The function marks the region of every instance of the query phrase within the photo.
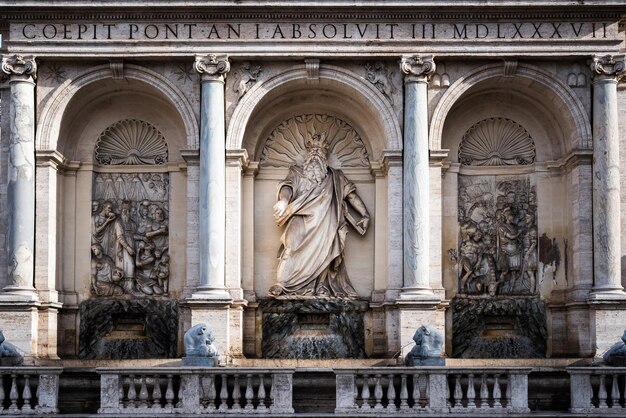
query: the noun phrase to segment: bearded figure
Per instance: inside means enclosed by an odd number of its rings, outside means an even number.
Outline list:
[[[274,206],[274,216],[279,226],[286,226],[281,239],[281,248],[277,273],[278,284],[270,288],[270,295],[277,297],[282,296],[297,296],[354,298],[358,296],[350,282],[346,271],[343,253],[349,224],[357,230],[361,235],[365,234],[369,224],[369,214],[362,200],[357,194],[355,185],[346,178],[342,171],[328,166],[327,155],[329,144],[325,134],[314,133],[305,142],[307,157],[302,166],[291,166],[285,180],[278,185],[277,202]],[[357,221],[353,216],[352,211],[361,216]]]

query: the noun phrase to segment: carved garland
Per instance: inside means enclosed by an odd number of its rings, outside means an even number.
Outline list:
[[[459,147],[459,160],[461,164],[479,166],[525,165],[534,163],[536,152],[534,142],[529,133],[519,124],[509,119],[503,118],[488,118],[475,124],[465,133]]]
[[[134,119],[127,119],[115,123],[104,130],[96,142],[95,151],[95,159],[99,164],[108,165],[160,165],[166,163],[168,158],[168,148],[165,138],[157,128],[146,122]]]
[[[328,162],[330,166],[335,168],[350,167],[369,167],[369,159],[367,151],[361,138],[352,126],[340,119],[333,116],[321,114],[304,114],[289,119],[279,124],[270,134],[264,145],[260,161],[261,166],[272,167],[285,167],[302,164],[307,153],[305,147],[305,139],[314,133],[326,132],[330,144],[328,154]]]

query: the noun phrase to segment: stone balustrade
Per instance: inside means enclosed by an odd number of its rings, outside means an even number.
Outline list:
[[[356,369],[335,369],[336,379],[336,406],[335,413],[372,413],[378,415],[382,414],[415,413],[451,413],[463,412],[488,413],[528,413],[528,376],[531,368],[465,368],[423,367],[421,368],[378,368]]]
[[[31,367],[0,367],[0,415],[52,414],[59,412],[58,407],[59,376],[63,368]]]
[[[617,414],[622,415],[626,414],[626,367],[572,367],[566,369],[570,375],[570,385],[571,405],[570,412],[577,413],[583,413],[588,415],[603,416],[610,414]]]
[[[292,402],[292,377],[295,370],[289,369],[272,370],[257,368],[208,368],[193,367],[189,368],[155,368],[133,369],[100,368],[96,370],[101,375],[101,403],[98,414],[133,414],[149,412],[150,414],[231,413],[245,414],[250,413],[293,413]]]

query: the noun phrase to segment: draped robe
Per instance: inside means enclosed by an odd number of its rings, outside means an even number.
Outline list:
[[[282,295],[323,296],[350,298],[358,297],[348,278],[343,257],[343,253],[348,227],[344,214],[347,210],[345,198],[357,189],[340,170],[328,168],[327,175],[320,185],[309,179],[304,175],[302,167],[292,166],[286,179],[278,185],[278,194],[284,186],[292,188],[292,197],[285,211],[277,220],[279,226],[287,225],[280,240],[282,244],[277,274],[279,284],[270,289],[270,293],[276,296]]]

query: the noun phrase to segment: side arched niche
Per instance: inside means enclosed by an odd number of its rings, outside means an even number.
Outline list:
[[[268,289],[276,283],[277,254],[283,229],[277,226],[271,209],[276,201],[277,185],[287,176],[291,156],[281,163],[268,163],[264,156],[273,132],[284,122],[295,124],[295,119],[323,120],[352,132],[361,144],[354,154],[359,161],[345,162],[339,167],[355,185],[371,216],[371,223],[366,234],[361,236],[351,228],[348,233],[345,252],[347,270],[352,284],[361,298],[370,300],[377,294],[384,296],[387,290],[399,289],[402,285],[401,275],[391,276],[388,265],[390,256],[389,235],[390,213],[402,213],[401,199],[390,203],[389,193],[401,193],[401,159],[397,160],[392,181],[385,166],[391,150],[400,150],[401,138],[399,124],[387,99],[374,87],[358,76],[338,67],[319,65],[319,79],[312,81],[308,79],[306,69],[303,65],[289,68],[282,73],[256,85],[242,98],[234,112],[229,125],[227,141],[227,148],[245,150],[250,161],[244,172],[241,188],[241,233],[242,239],[241,286],[247,300],[252,301],[268,297]],[[237,219],[229,219],[227,213],[227,230],[234,230]],[[318,127],[329,126],[324,123],[310,122]],[[372,341],[365,350],[371,355]],[[233,189],[227,185],[227,198]],[[251,312],[246,312],[246,321],[250,320]],[[329,163],[333,165],[333,155],[329,155]],[[279,141],[285,140],[281,134]],[[252,338],[244,335],[244,340]]]
[[[591,135],[587,113],[581,103],[566,85],[541,69],[521,64],[517,73],[505,76],[501,65],[490,65],[475,70],[449,88],[435,110],[431,131],[431,148],[449,150],[443,169],[442,248],[443,282],[447,298],[454,300],[447,317],[447,348],[453,356],[476,356],[475,348],[459,349],[458,329],[466,327],[453,312],[484,300],[520,303],[519,311],[545,309],[540,321],[546,323],[543,330],[537,323],[534,335],[518,330],[526,323],[511,318],[510,329],[492,332],[512,333],[531,340],[540,350],[520,356],[542,357],[562,354],[567,348],[552,332],[552,322],[571,320],[557,309],[548,309],[558,304],[571,289],[591,285],[578,260],[571,260],[572,248],[591,248],[591,229],[585,219],[591,219],[591,207],[578,204],[586,197],[591,198],[589,147]],[[463,267],[463,257],[472,252],[470,242],[478,244],[486,255],[479,269]],[[509,223],[513,234],[520,233],[510,246],[519,256],[505,256],[504,232],[507,212],[513,213]],[[479,337],[490,335],[489,323],[493,318],[473,318],[469,310],[462,315],[481,325]],[[534,239],[536,246],[529,258],[523,255]],[[523,307],[521,301],[537,300],[538,305]],[[507,328],[507,324],[494,321],[493,328]],[[507,135],[515,138],[505,145]],[[533,290],[531,273],[536,283]],[[525,224],[526,213],[531,216]]]
[[[91,324],[85,325],[83,316],[88,310],[83,305],[97,301],[125,300],[127,304],[140,299],[158,301],[154,304],[136,311],[120,309],[118,317],[138,316],[162,315],[151,310],[168,308],[173,319],[166,325],[168,333],[173,333],[169,346],[162,352],[145,352],[145,356],[171,357],[177,355],[179,312],[175,301],[181,299],[186,286],[187,206],[187,180],[186,165],[180,151],[196,147],[197,125],[187,102],[174,102],[178,91],[155,73],[136,66],[129,66],[126,79],[113,81],[107,66],[93,68],[60,86],[42,111],[38,140],[39,154],[46,154],[45,148],[51,148],[62,157],[62,168],[53,176],[38,176],[41,187],[62,191],[62,199],[56,200],[56,248],[58,263],[56,267],[56,289],[63,306],[59,314],[59,355],[79,355],[88,358],[103,358],[111,353],[86,353],[82,334],[86,327],[107,327]],[[95,217],[103,213],[104,201],[111,201],[118,220],[123,202],[132,213],[131,230],[126,231],[126,240],[135,252],[128,259],[134,264],[140,251],[138,242],[140,206],[146,205],[151,224],[144,229],[151,231],[161,213],[164,219],[159,221],[164,233],[152,239],[153,251],[146,250],[146,268],[140,270],[139,264],[130,268],[136,275],[156,277],[157,262],[163,264],[164,284],[159,285],[160,292],[151,287],[141,290],[138,279],[124,292],[96,292],[92,287],[93,263],[92,249]],[[98,195],[98,184],[103,178],[117,180],[104,195]],[[122,163],[102,158],[102,154],[118,153],[132,157]],[[51,227],[39,220],[36,227],[41,230]],[[96,144],[102,145],[100,158],[96,158]],[[96,212],[92,212],[93,201],[100,201]],[[115,313],[117,308],[112,305],[107,310]],[[154,158],[133,158],[149,154]],[[55,127],[50,121],[58,121]],[[156,260],[150,264],[150,256]]]

